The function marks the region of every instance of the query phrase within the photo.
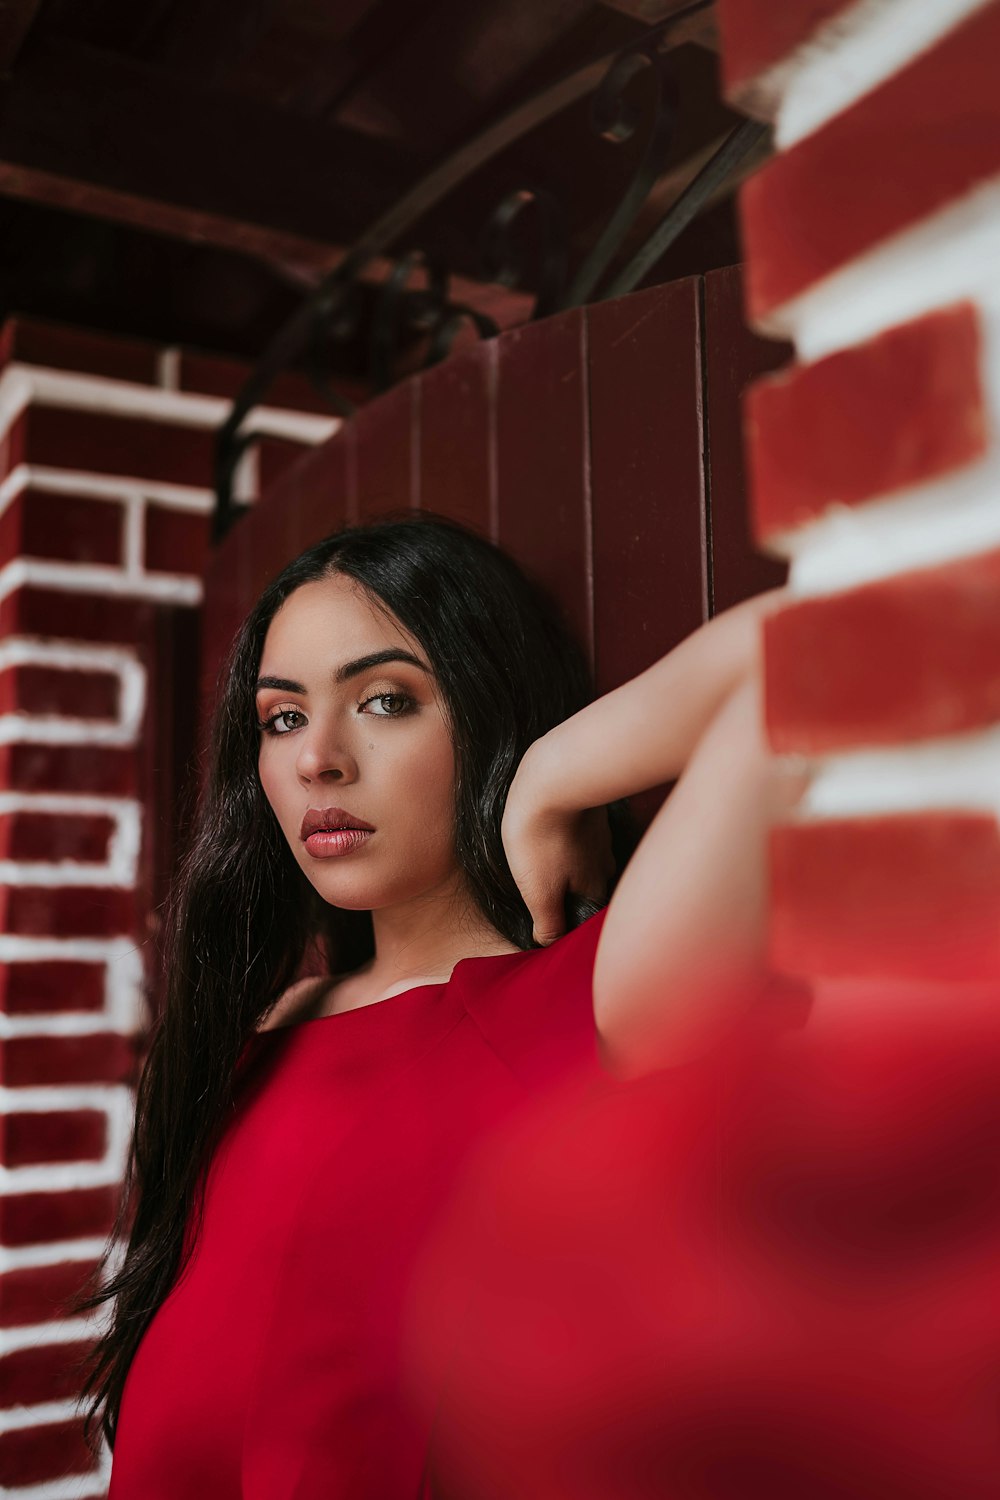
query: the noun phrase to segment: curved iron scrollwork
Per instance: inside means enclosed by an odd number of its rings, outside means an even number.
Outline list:
[[[576,307],[590,300],[603,275],[637,217],[667,160],[675,129],[678,95],[667,57],[651,42],[623,53],[615,60],[592,99],[591,125],[603,139],[621,145],[633,136],[639,121],[638,112],[625,95],[630,81],[644,71],[652,77],[655,89],[653,118],[643,155],[630,183],[606,226],[574,277],[563,306]]]
[[[366,349],[368,376],[374,390],[386,390],[393,382],[402,353],[418,348],[424,368],[446,357],[462,328],[471,324],[480,338],[495,337],[498,325],[476,309],[450,299],[448,271],[436,258],[414,249],[397,257],[372,302],[372,287],[361,288],[365,270],[430,209],[482,165],[531,129],[590,93],[592,127],[603,139],[620,144],[634,137],[644,113],[634,103],[633,80],[645,74],[653,93],[651,122],[638,166],[606,225],[570,281],[566,214],[554,194],[539,185],[509,193],[493,212],[481,236],[483,278],[510,286],[535,285],[534,319],[596,299],[621,295],[635,288],[689,221],[758,146],[766,128],[748,120],[736,128],[671,208],[627,265],[601,291],[600,284],[663,170],[675,132],[678,92],[668,64],[671,33],[713,1],[693,0],[623,51],[597,58],[509,113],[429,173],[363,235],[345,260],[328,275],[280,331],[238,396],[217,440],[214,540],[222,538],[240,509],[233,502],[233,477],[240,457],[257,436],[244,425],[277,373],[304,358],[314,383],[338,413],[349,416],[353,408],[329,380],[324,357],[333,345],[361,339],[369,315]],[[410,285],[419,272],[422,284]]]

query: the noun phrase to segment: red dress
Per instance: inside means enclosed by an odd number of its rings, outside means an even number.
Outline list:
[[[428,1424],[406,1397],[401,1345],[411,1273],[422,1246],[469,1152],[525,1103],[576,1067],[598,1068],[592,1005],[592,971],[603,911],[545,950],[461,960],[448,983],[415,987],[373,1005],[261,1033],[251,1040],[237,1113],[214,1155],[207,1178],[202,1232],[188,1267],[158,1310],[134,1358],[124,1390],[108,1500],[392,1500],[419,1495],[429,1439]]]

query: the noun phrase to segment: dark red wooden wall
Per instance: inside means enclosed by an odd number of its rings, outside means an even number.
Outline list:
[[[717,610],[784,580],[787,566],[754,553],[747,530],[738,396],[749,378],[787,358],[787,348],[752,337],[743,326],[739,269],[731,267],[564,314],[484,342],[405,382],[363,409],[330,440],[284,475],[218,547],[207,572],[203,638],[203,681],[211,681],[240,620],[266,582],[299,551],[342,525],[405,507],[437,511],[471,524],[501,544],[555,593],[591,657],[599,691],[607,691],[648,666]],[[658,799],[644,799],[637,811],[648,817]]]

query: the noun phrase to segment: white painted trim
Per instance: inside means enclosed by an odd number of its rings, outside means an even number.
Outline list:
[[[913,742],[889,748],[861,749],[812,759],[817,769],[796,810],[795,822],[933,811],[990,812],[1000,819],[1000,725],[976,732]]]
[[[750,93],[775,121],[775,145],[784,151],[821,127],[893,76],[989,1],[985,0],[861,0],[821,25],[806,44],[751,85]]]
[[[120,569],[101,565],[54,562],[17,557],[0,570],[0,599],[20,588],[29,585],[71,593],[95,593],[122,598],[134,598],[189,605],[200,604],[203,591],[202,579],[196,577],[168,574],[129,574]]]
[[[964,298],[988,300],[997,293],[1000,254],[1000,180],[998,176],[873,248],[757,321],[758,329],[769,336],[793,339],[801,359],[809,362],[867,340],[887,329]]]
[[[12,636],[0,642],[0,671],[20,665],[48,666],[71,671],[94,671],[115,675],[119,681],[118,717],[115,721],[93,720],[57,715],[40,715],[17,711],[0,715],[0,743],[45,743],[131,745],[138,741],[146,702],[146,672],[133,650],[117,646],[104,646],[28,636]]]
[[[233,409],[232,399],[171,390],[97,375],[75,373],[13,361],[0,375],[0,438],[28,405],[145,419],[169,425],[180,425],[203,430],[215,430],[222,426]],[[339,429],[344,419],[262,405],[254,408],[249,419],[253,432],[283,438],[310,446],[323,443]]]
[[[0,514],[25,489],[51,494],[61,494],[112,501],[131,501],[139,492],[146,499],[164,507],[199,513],[210,512],[214,504],[214,491],[203,486],[188,486],[104,475],[40,465],[20,464],[0,482]]]

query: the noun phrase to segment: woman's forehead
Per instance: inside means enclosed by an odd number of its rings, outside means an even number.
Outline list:
[[[426,656],[419,644],[387,607],[375,600],[353,579],[339,574],[302,585],[288,597],[272,619],[265,640],[261,663],[262,669],[275,656],[289,652],[315,659],[325,658],[330,665],[391,646],[402,646],[426,662]]]

